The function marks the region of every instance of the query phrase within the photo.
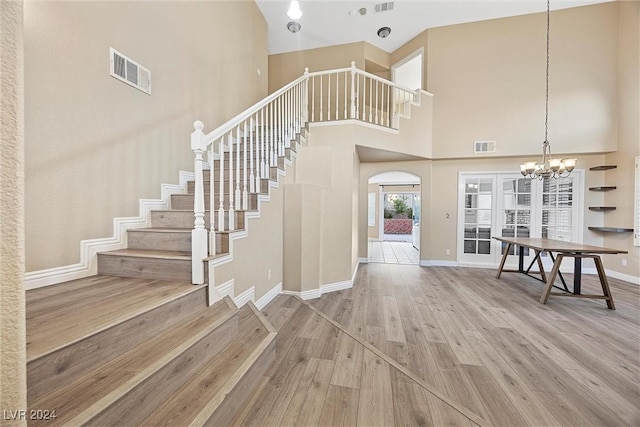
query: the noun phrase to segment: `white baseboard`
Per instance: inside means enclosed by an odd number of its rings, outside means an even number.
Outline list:
[[[255,288],[256,287],[252,286],[233,299],[233,300],[237,307],[241,307],[245,305],[247,302],[256,300],[255,299]]]
[[[155,210],[168,209],[170,205],[171,194],[186,194],[187,186],[187,181],[194,179],[194,172],[179,171],[179,184],[161,184],[161,199],[139,199],[139,216],[114,218],[113,223],[113,237],[84,240],[80,242],[80,262],[76,264],[29,272],[25,273],[25,290],[33,289],[91,276],[97,274],[97,253],[100,252],[125,248],[127,243],[126,236],[129,229],[141,228],[150,226],[151,220],[150,211]]]
[[[369,262],[367,257],[360,257],[359,259],[359,263],[362,264],[367,264]]]
[[[640,277],[626,274],[612,270],[606,269],[606,274],[610,277],[611,277],[636,285],[640,286]]]
[[[438,260],[420,260],[419,265],[423,267],[433,267],[437,266],[450,267],[457,267],[460,265],[456,262],[458,261]]]
[[[354,270],[351,280],[336,282],[328,284],[322,285],[318,289],[314,289],[300,292],[296,291],[291,291],[287,290],[281,291],[281,294],[298,296],[304,300],[319,298],[324,294],[337,291],[344,290],[352,288],[355,280],[356,275],[358,270],[359,264],[357,264]]]
[[[234,297],[234,278],[228,281],[216,286],[209,286],[209,305],[212,305],[213,303],[218,301],[226,296],[230,296],[232,300]]]
[[[256,307],[261,310],[265,307],[282,292],[282,282],[280,282],[255,302]]]

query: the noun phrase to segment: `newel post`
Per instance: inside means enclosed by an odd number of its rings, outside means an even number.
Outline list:
[[[195,158],[194,162],[195,184],[194,207],[194,228],[192,231],[192,284],[202,284],[205,282],[204,273],[204,260],[208,255],[207,243],[208,239],[204,218],[205,212],[204,186],[203,179],[203,155],[206,150],[205,136],[203,132],[204,124],[200,121],[194,121],[194,131],[191,135],[191,148],[194,152]]]
[[[305,79],[304,92],[304,124],[308,123],[309,119],[308,107],[308,91],[309,83],[308,85],[309,79],[309,68],[305,67],[304,75]]]
[[[355,78],[356,70],[355,61],[351,61],[351,96],[350,111],[350,115],[351,119],[355,119],[356,117],[356,107],[355,100],[356,102],[355,82]]]

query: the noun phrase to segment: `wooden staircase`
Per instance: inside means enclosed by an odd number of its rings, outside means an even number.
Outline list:
[[[195,181],[188,181],[187,194],[175,194],[171,196],[171,210],[151,210],[151,227],[127,230],[127,248],[97,253],[99,275],[146,279],[166,280],[191,283],[192,277],[191,235],[194,225],[194,203]],[[232,233],[243,231],[247,220],[246,213],[259,210],[259,197],[269,195],[270,181],[277,182],[280,173],[285,170],[287,161],[292,159],[308,129],[304,128],[291,142],[290,147],[284,150],[284,155],[277,158],[277,166],[269,167],[269,179],[260,179],[260,184],[254,193],[248,193],[248,210],[236,208],[234,212],[235,230],[228,231],[229,211],[229,200],[224,201],[225,223],[221,230],[217,225],[218,216],[214,214],[216,231],[216,255],[223,255],[229,253],[229,241]],[[205,198],[205,228],[210,228],[210,185],[209,170],[203,170]],[[216,205],[220,179],[220,160],[214,160],[214,187]],[[223,176],[225,189],[229,190],[229,152],[226,151]],[[240,176],[244,174],[243,158],[241,153]],[[259,164],[261,159],[257,158],[254,163]],[[218,211],[219,206],[214,206],[214,211]],[[239,143],[243,143],[244,139],[240,138]],[[230,147],[235,150],[235,144]]]
[[[251,302],[239,309],[228,297],[207,308],[205,286],[186,286],[182,283],[141,279],[127,279],[104,276],[88,278],[27,292],[28,409],[48,411],[48,419],[29,420],[31,425],[189,425],[228,425],[252,393],[257,382],[275,358],[275,331]]]

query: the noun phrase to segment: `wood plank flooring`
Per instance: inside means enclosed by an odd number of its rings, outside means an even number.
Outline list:
[[[381,355],[379,351],[358,341],[294,297],[281,295],[263,310],[267,319],[278,331],[276,338],[276,361],[265,373],[258,390],[244,410],[234,421],[234,425],[253,426],[377,426],[400,425],[431,425],[474,426],[485,421],[477,417],[471,419],[454,406],[441,399],[403,373]]]
[[[545,306],[538,302],[543,284],[524,275],[506,274],[498,281],[493,269],[434,267],[427,268],[405,265],[368,264],[361,265],[353,289],[327,294],[309,303],[343,326],[348,333],[363,339],[406,369],[409,375],[372,363],[373,357],[366,348],[363,353],[351,352],[356,358],[362,357],[358,397],[348,388],[359,381],[353,372],[360,366],[352,361],[353,368],[346,368],[339,356],[332,359],[343,366],[333,370],[332,388],[327,389],[325,406],[339,398],[346,409],[333,420],[346,422],[392,424],[448,424],[447,414],[436,414],[416,390],[409,377],[414,377],[436,393],[462,404],[489,424],[514,426],[565,425],[594,426],[640,425],[640,288],[615,279],[609,279],[617,310],[608,310],[604,301],[551,297]],[[600,287],[597,276],[584,275],[583,288],[585,293],[596,293]],[[280,302],[279,312],[270,307],[272,322],[282,323],[287,308]],[[382,396],[391,393],[390,400],[384,402],[367,395],[374,387]],[[391,380],[391,389],[374,381],[388,375]],[[352,408],[356,401],[373,406]],[[300,343],[299,354],[305,354],[307,346]]]

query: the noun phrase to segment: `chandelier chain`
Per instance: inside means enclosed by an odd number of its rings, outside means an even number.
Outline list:
[[[546,42],[546,62],[545,85],[546,89],[545,92],[545,136],[544,140],[546,144],[548,141],[548,129],[549,107],[549,75],[550,53],[550,0],[547,0],[547,19]]]

